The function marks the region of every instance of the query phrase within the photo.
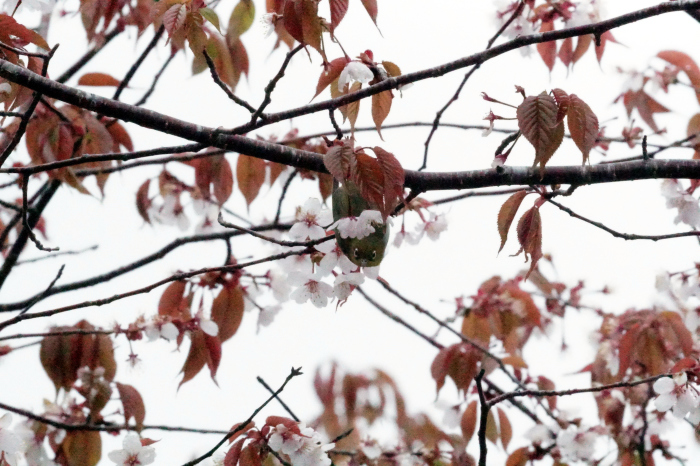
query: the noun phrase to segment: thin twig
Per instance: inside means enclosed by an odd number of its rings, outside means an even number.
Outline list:
[[[119,34],[123,31],[122,27],[117,26],[111,32],[107,33],[103,39],[90,50],[83,55],[78,61],[56,79],[57,83],[64,83],[66,82],[102,50]]]
[[[146,103],[148,99],[154,91],[159,80],[166,69],[170,64],[175,56],[175,53],[171,53],[160,69],[155,75],[149,88],[139,100],[133,105],[138,107]]]
[[[251,122],[255,123],[259,117],[263,121],[267,119],[263,113],[265,109],[271,102],[271,95],[280,79],[284,76],[286,69],[294,55],[305,47],[301,44],[288,52],[279,71],[268,84],[265,88],[265,96],[263,101],[251,117]]]
[[[162,24],[142,53],[129,69],[117,88],[113,96],[113,100],[119,100],[122,92],[128,85],[138,69],[145,60],[147,56],[155,47],[165,31],[165,26]]]
[[[45,290],[28,304],[25,308],[20,311],[19,315],[25,314],[30,308],[40,301],[46,297],[46,296],[55,285],[62,275],[63,271],[66,265],[64,264],[60,266],[60,267],[56,275]]]
[[[286,196],[287,192],[292,181],[296,176],[299,172],[298,170],[294,170],[289,176],[285,182],[282,189],[278,203],[278,205],[273,224],[278,224],[281,215],[282,205],[283,201]]]
[[[41,338],[57,336],[80,335],[108,335],[116,333],[110,330],[88,330],[74,329],[76,330],[52,331],[48,332],[30,333],[10,335],[2,337],[0,337],[0,341],[29,338]]]
[[[65,255],[76,255],[91,251],[98,249],[99,245],[95,245],[79,250],[71,250],[58,252],[39,257],[24,260],[16,262],[16,266],[25,264],[38,262],[57,257]]]
[[[343,132],[337,122],[334,115],[335,109],[329,109],[329,117],[332,125],[334,129],[335,133],[336,140],[341,140],[343,137]],[[383,128],[386,129],[388,128]]]
[[[46,248],[38,239],[33,231],[33,226],[30,225],[27,215],[28,207],[28,185],[29,175],[23,175],[22,186],[22,197],[23,201],[22,206],[22,219],[24,230],[26,230],[29,238],[39,250],[50,252],[58,251],[59,247],[53,248]]]
[[[579,214],[557,202],[550,199],[546,199],[547,201],[568,214],[573,217],[581,220],[611,234],[612,236],[626,240],[646,240],[657,241],[667,239],[686,237],[700,237],[700,231],[692,231],[679,233],[660,235],[642,235],[623,233],[619,232],[608,227],[602,223],[591,220]]]
[[[486,436],[486,427],[490,408],[490,404],[486,401],[482,385],[482,380],[486,370],[482,368],[475,378],[480,404],[480,420],[478,432],[479,452],[480,450],[479,461],[479,466],[486,466],[487,451]]]
[[[248,110],[251,113],[255,113],[255,108],[251,106],[248,102],[236,96],[222,80],[219,76],[213,61],[205,49],[202,50],[203,54],[210,71],[212,78],[217,85],[225,92],[229,99]]]
[[[293,367],[291,372],[277,391],[255,410],[247,420],[241,423],[234,429],[229,432],[209,451],[197,458],[184,464],[183,466],[193,466],[212,456],[216,451],[220,447],[230,438],[247,427],[253,420],[256,415],[282,392],[289,381],[296,376],[302,375],[301,368],[295,369]]]
[[[258,376],[257,381],[263,385],[277,400],[280,404],[287,412],[296,422],[301,422],[300,420],[291,409],[280,397],[276,395],[273,389],[266,383],[262,377]]]
[[[418,170],[420,171],[427,168],[427,160],[430,143],[434,134],[437,130],[442,116],[447,109],[455,102],[459,99],[461,92],[469,78],[480,68],[482,62],[478,62],[466,73],[455,93],[441,109],[437,113],[433,122],[431,130],[424,144],[425,147],[423,161],[421,166]],[[518,6],[509,18],[488,42],[485,50],[490,49],[493,44],[514,20],[521,15],[525,5],[525,1],[521,0]]]
[[[227,228],[232,228],[246,233],[257,238],[282,246],[293,247],[298,246],[309,247],[334,239],[335,235],[329,235],[319,239],[310,241],[290,241],[280,240],[266,236],[249,229],[224,221],[221,213],[219,213],[218,220],[219,224]]]

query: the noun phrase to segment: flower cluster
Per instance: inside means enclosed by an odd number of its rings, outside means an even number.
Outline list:
[[[683,418],[690,413],[689,420],[694,424],[700,423],[700,407],[698,406],[700,402],[696,389],[689,385],[687,375],[684,371],[676,374],[672,378],[664,377],[656,380],[653,386],[654,391],[659,395],[655,400],[655,406],[658,411],[663,412],[671,410],[676,417]]]
[[[682,222],[696,229],[700,227],[700,207],[696,198],[683,189],[681,185],[677,180],[671,179],[667,179],[662,182],[661,188],[662,194],[666,199],[666,204],[667,208],[674,208],[678,210],[677,217],[673,220],[677,224]]]
[[[268,440],[268,445],[273,451],[287,455],[294,466],[331,466],[331,460],[326,452],[332,449],[335,445],[334,443],[326,444],[322,440],[321,436],[310,427],[305,427],[303,423],[297,427],[292,428],[288,427],[283,424],[279,424],[271,430],[271,434]]]
[[[361,239],[368,236],[376,231],[373,224],[381,225],[384,222],[380,212],[375,210],[364,210],[359,217],[349,217],[341,218],[330,226],[329,230],[337,229],[342,238],[354,238]]]
[[[108,454],[108,458],[119,466],[144,466],[153,463],[156,455],[153,447],[143,445],[141,440],[137,434],[132,432],[127,434],[123,440],[123,449],[113,451]]]

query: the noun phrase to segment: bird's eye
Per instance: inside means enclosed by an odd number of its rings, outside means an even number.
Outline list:
[[[375,249],[372,253],[372,258],[373,260],[376,259],[377,253]]]
[[[354,252],[354,257],[357,259],[359,256],[359,252],[358,248],[355,248],[353,254]]]

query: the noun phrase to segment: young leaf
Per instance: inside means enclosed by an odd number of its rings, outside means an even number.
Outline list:
[[[182,318],[186,319],[188,315],[187,299],[183,296],[188,282],[182,281],[175,281],[166,287],[159,301],[158,308],[158,314],[161,316],[169,316],[173,318]]]
[[[573,140],[582,153],[583,157],[583,165],[588,159],[590,151],[595,145],[599,129],[598,119],[589,106],[575,94],[569,95],[569,103],[567,115],[567,121],[569,130]]]
[[[235,442],[228,451],[225,456],[223,462],[223,466],[237,466],[238,464],[241,453],[244,443],[246,439],[242,438]]]
[[[239,286],[231,286],[225,285],[215,299],[213,300],[211,312],[211,320],[218,324],[219,330],[218,337],[222,343],[231,338],[236,332],[240,326],[245,308],[243,294]]]
[[[190,332],[191,344],[189,350],[188,355],[181,371],[183,378],[178,387],[178,388],[196,376],[209,360],[209,357],[207,345],[205,341],[205,333],[198,329]]]
[[[210,8],[205,7],[198,10],[201,15],[205,19],[215,27],[220,34],[221,32],[220,27],[220,23],[218,15],[214,10]]]
[[[364,7],[374,23],[377,24],[377,17],[378,11],[377,0],[361,0]]]
[[[593,35],[578,36],[577,44],[572,57],[572,63],[574,64],[578,62],[590,47],[590,45],[593,41]]]
[[[507,450],[509,444],[512,438],[512,427],[508,418],[505,412],[501,408],[497,408],[497,410],[499,421],[500,432],[501,440],[504,450]]]
[[[387,61],[382,61],[382,65],[386,71],[389,77],[397,77],[401,75],[401,71],[399,67],[395,64],[393,62]]]
[[[573,39],[570,37],[564,39],[557,55],[561,62],[568,68],[573,60]]]
[[[627,91],[623,96],[623,101],[629,118],[633,109],[636,108],[640,116],[645,123],[657,133],[659,129],[654,120],[653,115],[656,113],[665,113],[670,111],[667,108],[654,99],[641,89],[637,91]]]
[[[79,78],[78,85],[89,86],[119,86],[121,82],[117,79],[108,74],[95,72],[93,73],[87,73],[83,75]]]
[[[324,173],[318,173],[317,176],[318,177],[319,191],[324,202],[332,195],[333,183],[333,177]]]
[[[669,50],[660,52],[656,55],[660,58],[670,63],[685,72],[692,85],[695,89],[697,99],[700,103],[700,69],[693,59],[688,55],[682,52]]]
[[[533,166],[539,163],[542,174],[546,164],[562,142],[564,134],[563,124],[556,124],[556,118],[558,107],[553,97],[544,92],[537,96],[529,96],[517,108],[517,116],[519,128],[524,136],[535,147],[535,159]]]
[[[258,158],[240,154],[237,161],[236,176],[239,189],[244,196],[248,206],[254,201],[265,181],[265,161]]]
[[[125,424],[128,424],[129,419],[133,417],[136,423],[137,431],[142,429],[145,416],[145,406],[142,398],[139,392],[132,385],[122,384],[117,382],[116,384],[123,407],[123,412],[125,420]]]
[[[379,147],[374,147],[373,150],[376,156],[383,175],[384,187],[384,209],[381,213],[385,219],[390,215],[393,210],[402,198],[403,194],[403,187],[405,179],[405,173],[400,163],[393,154]]]
[[[520,219],[517,228],[518,239],[521,245],[521,249],[524,253],[526,261],[530,259],[531,263],[530,268],[525,277],[526,279],[534,269],[537,263],[542,256],[542,240],[541,223],[539,211],[538,207],[531,207]]]
[[[547,67],[551,71],[555,63],[557,50],[556,41],[549,41],[547,42],[538,43],[536,47],[539,54]],[[554,30],[553,21],[543,21],[540,28],[540,33],[549,32]]]
[[[216,383],[216,375],[221,359],[222,353],[221,342],[218,336],[211,336],[207,334],[203,334],[206,350],[206,362],[209,369],[212,380]]]
[[[60,450],[68,465],[73,466],[95,466],[100,461],[102,449],[101,438],[100,432],[96,431],[76,430],[78,431],[69,431],[60,446]]]
[[[357,185],[360,190],[361,195],[369,204],[374,210],[384,211],[384,178],[382,169],[377,159],[371,157],[362,152],[355,155],[354,162],[351,169],[352,175],[351,179]]]
[[[526,465],[530,458],[529,453],[529,447],[521,447],[510,454],[506,461],[506,466],[526,466]]]
[[[601,62],[602,58],[606,45],[608,41],[617,43],[613,35],[610,31],[605,31],[600,37],[600,46],[597,45],[595,46],[596,56],[599,63]]]
[[[229,19],[228,26],[226,33],[227,43],[230,45],[236,43],[242,34],[246,32],[251,26],[254,20],[255,14],[255,6],[253,0],[240,0],[233,10]]]
[[[523,190],[515,193],[508,198],[500,208],[497,221],[498,229],[501,240],[501,244],[498,253],[502,250],[507,240],[508,231],[523,200],[527,194],[527,191]]]
[[[145,222],[149,224],[151,223],[148,211],[152,203],[150,198],[148,197],[148,193],[151,179],[147,179],[138,189],[136,195],[136,205],[139,215],[143,218]]]
[[[338,79],[338,78],[350,59],[346,57],[342,57],[330,61],[327,68],[321,74],[319,78],[314,98],[320,94],[326,87]]]
[[[453,380],[459,391],[466,393],[474,378],[477,374],[477,365],[480,357],[471,346],[464,344],[454,344],[454,345],[441,349],[431,364],[431,375],[436,382],[437,392],[443,387],[447,376]]]
[[[495,445],[498,439],[499,435],[498,427],[496,423],[495,417],[492,409],[488,413],[487,417],[485,433],[486,438]]]
[[[383,140],[381,133],[381,125],[388,115],[390,111],[393,98],[393,95],[391,91],[384,91],[372,96],[372,117],[380,137]]]
[[[566,92],[561,89],[556,88],[551,91],[556,103],[558,107],[556,118],[556,125],[562,122],[566,116],[568,110],[569,104],[569,96]]]
[[[477,416],[477,404],[476,400],[472,400],[467,406],[467,407],[461,418],[460,425],[462,436],[467,445],[475,432],[476,428]]]
[[[344,17],[347,11],[349,4],[349,0],[330,0],[331,22],[331,32],[334,32],[336,27],[337,27]]]
[[[324,156],[324,165],[334,178],[342,183],[351,177],[351,168],[355,157],[353,145],[350,141],[343,141],[343,144],[337,144],[330,148]]]

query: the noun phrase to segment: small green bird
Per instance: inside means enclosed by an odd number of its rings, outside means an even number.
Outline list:
[[[386,223],[378,224],[373,222],[374,232],[363,238],[342,238],[336,227],[335,231],[337,243],[345,255],[355,264],[362,267],[374,267],[379,265],[383,259],[385,251],[389,238],[389,227]],[[332,196],[332,207],[334,222],[347,217],[359,217],[366,210],[374,210],[361,195],[358,186],[351,181],[347,181],[341,186],[334,180],[334,190]]]

